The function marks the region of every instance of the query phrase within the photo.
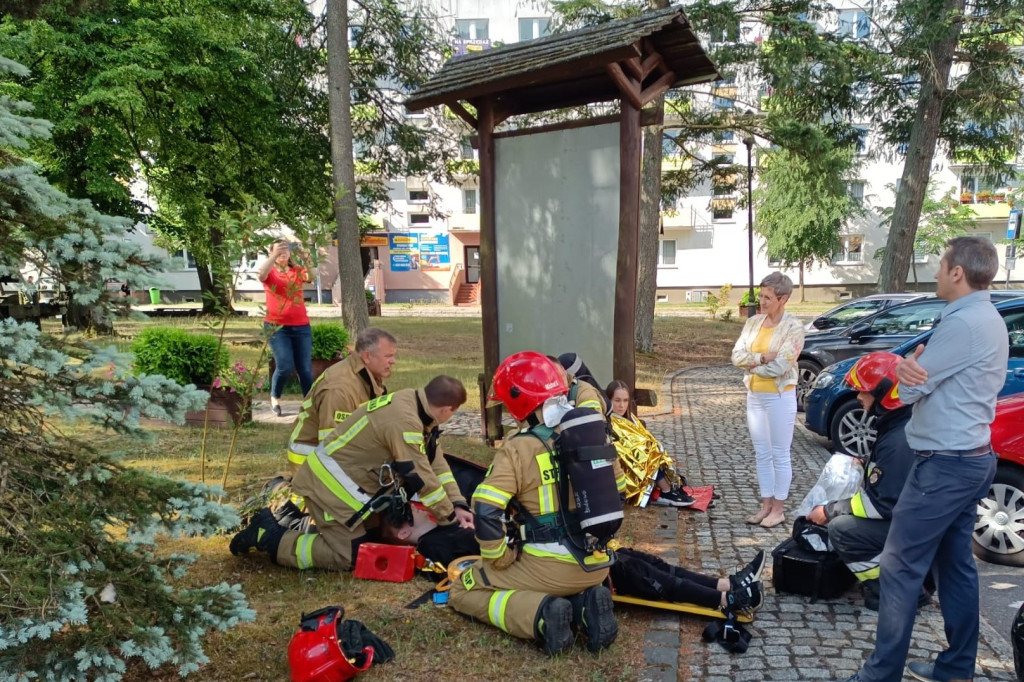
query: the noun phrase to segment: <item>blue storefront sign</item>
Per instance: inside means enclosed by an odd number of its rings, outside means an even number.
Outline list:
[[[392,272],[408,272],[419,268],[419,245],[418,234],[414,233],[407,234],[389,234],[390,268]]]
[[[451,270],[450,256],[449,235],[433,233],[419,233],[419,264],[421,270]]]

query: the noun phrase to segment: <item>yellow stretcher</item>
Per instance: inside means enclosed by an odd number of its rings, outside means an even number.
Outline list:
[[[718,609],[700,606],[695,604],[678,602],[657,601],[622,595],[613,592],[613,601],[619,603],[650,607],[651,608],[681,612],[721,619],[725,619],[725,613]],[[753,614],[737,614],[737,621],[744,623],[749,623],[753,621]]]

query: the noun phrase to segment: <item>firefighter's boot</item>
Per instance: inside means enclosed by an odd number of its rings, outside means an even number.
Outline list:
[[[567,599],[556,597],[548,597],[539,611],[534,628],[536,637],[548,655],[553,656],[565,650],[572,644],[574,637],[571,626],[573,613],[573,606]]]
[[[613,611],[613,602],[610,590],[601,584],[589,588],[583,592],[568,598],[573,606],[573,625],[587,640],[587,646],[588,650],[595,653],[611,645],[616,638],[618,633],[616,620]]]
[[[276,557],[278,546],[286,530],[283,526],[279,525],[272,512],[265,507],[259,511],[248,526],[234,536],[230,543],[229,548],[232,554],[237,556],[245,554],[254,549],[269,553],[272,559]]]

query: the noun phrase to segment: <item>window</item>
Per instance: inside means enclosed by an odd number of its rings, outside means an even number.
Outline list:
[[[864,199],[865,183],[862,181],[853,181],[848,184],[848,194],[856,206],[864,206]]]
[[[1011,310],[1004,313],[1004,321],[1007,327],[1009,338],[1009,356],[1012,358],[1019,358],[1024,357],[1024,314],[1019,311]]]
[[[663,149],[663,157],[675,157],[680,155],[681,151],[677,141],[679,130],[674,130],[664,129],[662,141]]]
[[[364,28],[360,25],[356,25],[350,24],[348,27],[348,40],[349,48],[352,49],[356,48]]]
[[[719,17],[712,20],[709,30],[709,38],[711,43],[732,42],[736,42],[739,38],[740,26],[738,21],[725,17]]]
[[[519,18],[519,40],[523,41],[535,39],[550,34],[550,19],[546,17],[538,18]]]
[[[771,267],[782,267],[784,264],[782,257],[780,255],[769,252],[767,256],[768,260],[768,265]]]
[[[839,28],[838,32],[840,36],[848,36],[859,40],[868,38],[870,35],[870,19],[867,13],[862,10],[843,10],[839,12]]]
[[[456,30],[459,38],[472,40],[483,39],[489,39],[488,23],[488,19],[460,19],[456,21]]]
[[[676,266],[676,243],[674,239],[672,240],[661,240],[659,243],[659,255],[658,266]]]
[[[913,256],[913,263],[926,263],[928,259],[928,254],[926,251],[926,247],[924,243],[920,241],[915,241]]]
[[[467,214],[477,214],[477,189],[463,189],[463,212]]]
[[[408,215],[408,222],[410,227],[417,226],[428,226],[430,221],[430,215],[425,213],[414,213]]]
[[[472,146],[471,137],[464,137],[461,139],[460,158],[464,160],[470,160],[474,159],[474,151]]]
[[[923,302],[919,304],[891,308],[880,313],[871,320],[871,334],[916,334],[932,328],[935,320],[939,315],[946,304],[942,299]]]
[[[429,192],[425,190],[410,190],[408,193],[408,203],[425,203],[429,201]]]
[[[854,133],[856,136],[856,151],[857,155],[864,155],[867,153],[868,135],[868,126],[858,125],[854,127]]]
[[[735,139],[735,135],[734,131],[730,130],[721,130],[713,132],[713,140],[716,142],[733,142]]]
[[[721,168],[735,164],[735,154],[729,153],[722,153],[720,154],[715,154],[712,160],[715,165]]]
[[[842,264],[859,263],[863,262],[863,236],[857,235],[851,235],[849,236],[842,236],[840,248],[833,257],[833,263],[838,264]]]
[[[715,110],[732,110],[735,105],[734,98],[729,97],[714,96],[714,106]]]
[[[733,218],[735,203],[732,199],[722,199],[720,200],[712,199],[712,216],[714,220],[728,220]]]
[[[194,256],[185,249],[179,249],[170,256],[179,270],[195,270],[197,266]]]

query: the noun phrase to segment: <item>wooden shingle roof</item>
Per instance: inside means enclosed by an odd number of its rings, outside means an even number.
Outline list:
[[[669,8],[574,31],[469,54],[451,59],[426,83],[404,102],[409,110],[416,111],[435,105],[493,97],[500,108],[508,114],[528,113],[603,101],[618,99],[622,94],[606,68],[612,64],[656,53],[663,61],[662,73],[674,73],[670,87],[718,79],[717,70],[700,45],[682,9]],[[658,79],[658,72],[646,74],[646,84]]]

